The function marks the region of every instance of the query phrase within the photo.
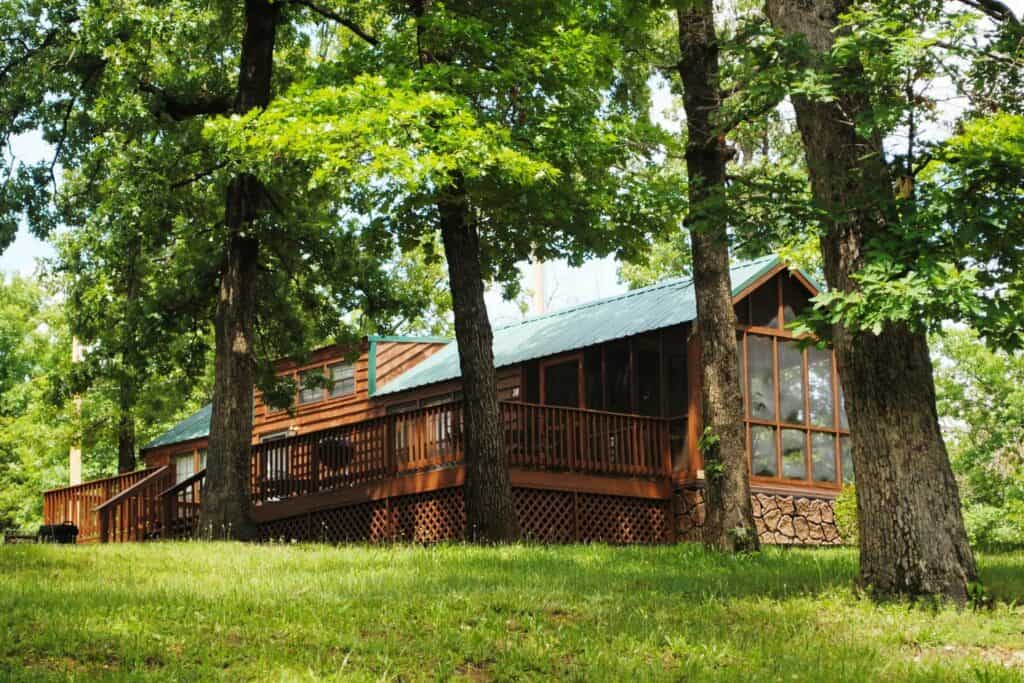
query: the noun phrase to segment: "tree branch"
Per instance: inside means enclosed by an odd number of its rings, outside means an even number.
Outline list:
[[[980,11],[989,17],[998,21],[1007,22],[1017,25],[1021,22],[1016,16],[1010,7],[999,0],[960,0],[962,3]]]
[[[220,162],[211,168],[200,171],[188,177],[170,184],[171,189],[178,189],[185,186],[209,176],[227,165],[227,162]]]
[[[54,27],[46,33],[42,40],[38,45],[30,47],[25,44],[23,40],[18,40],[24,47],[24,52],[20,55],[14,58],[0,69],[0,85],[4,85],[14,70],[28,62],[34,55],[50,46],[55,40],[63,27],[59,25]]]
[[[53,157],[49,166],[49,175],[54,193],[57,193],[57,183],[55,175],[55,168],[58,163],[67,139],[69,122],[71,116],[75,105],[77,101],[77,96],[70,99],[62,120],[62,124],[60,137],[56,145]]]
[[[333,10],[318,4],[310,0],[289,0],[290,4],[299,5],[307,8],[323,17],[331,20],[343,26],[364,41],[374,47],[379,46],[379,40],[364,30],[352,20],[345,17]]]
[[[225,95],[216,95],[189,99],[177,97],[160,88],[149,83],[144,82],[139,85],[140,91],[154,95],[157,101],[158,107],[157,113],[165,113],[176,121],[180,121],[197,116],[208,115],[225,114],[231,111],[234,103],[232,97]]]

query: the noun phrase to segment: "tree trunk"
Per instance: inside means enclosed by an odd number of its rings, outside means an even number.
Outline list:
[[[472,542],[496,543],[514,541],[519,537],[520,529],[513,503],[497,397],[497,384],[492,345],[492,332],[484,300],[484,289],[477,229],[470,221],[461,175],[455,174],[450,195],[439,202],[441,233],[448,265],[455,328],[462,376],[464,436],[466,471],[464,494],[466,518],[466,539]]]
[[[133,405],[131,398],[132,388],[125,386],[126,380],[122,378],[122,383],[119,389],[120,394],[119,405],[119,416],[117,437],[118,441],[118,472],[122,474],[134,471],[136,467],[135,448],[135,429]]]
[[[140,236],[135,233],[126,248],[128,262],[124,276],[125,286],[124,319],[121,356],[120,360],[121,366],[118,376],[118,472],[123,474],[134,471],[136,467],[135,446],[135,428],[134,411],[139,370],[146,362],[139,356],[142,352],[138,345],[137,313],[136,308],[138,303],[140,284],[139,261],[142,251]]]
[[[969,585],[978,576],[963,524],[958,491],[938,423],[932,367],[925,334],[901,324],[887,324],[879,334],[851,331],[837,325],[833,330],[833,340],[852,436],[852,454],[857,480],[861,559],[860,582],[877,596],[942,596],[962,605],[967,600]],[[852,65],[839,81],[836,101],[819,103],[797,95],[792,98],[804,144],[815,202],[824,210],[826,231],[821,240],[827,283],[832,290],[851,291],[857,287],[853,277],[864,265],[866,245],[894,230],[894,188],[880,138],[865,139],[853,125],[871,107],[866,95],[842,83],[863,83],[862,69]],[[803,34],[817,56],[828,52],[832,47],[839,14],[847,8],[849,0],[768,0],[767,9],[772,23],[788,35]]]
[[[225,219],[229,235],[221,278],[215,322],[215,380],[208,450],[208,469],[203,493],[200,530],[213,536],[245,540],[255,537],[255,528],[250,518],[250,456],[255,368],[253,344],[259,243],[246,229],[264,211],[265,191],[258,179],[248,174],[233,178],[227,192]],[[242,45],[238,92],[234,109],[240,114],[270,102],[274,46],[281,3],[267,0],[245,0],[245,29]]]
[[[702,350],[702,415],[711,437],[703,440],[707,506],[703,537],[705,544],[730,552],[758,550],[759,544],[751,505],[735,327],[736,322],[732,299],[726,213],[723,209],[727,153],[715,129],[714,118],[720,106],[718,51],[711,0],[698,0],[680,5],[677,12],[681,58],[677,66],[683,86],[688,135],[686,152],[690,209],[687,221],[690,230],[697,312],[697,324]]]

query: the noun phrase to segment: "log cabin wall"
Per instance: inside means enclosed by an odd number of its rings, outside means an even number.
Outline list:
[[[354,362],[354,387],[351,393],[335,397],[327,390],[322,390],[322,397],[308,402],[301,402],[301,386],[297,394],[292,415],[286,410],[272,410],[257,396],[254,424],[254,443],[270,436],[286,433],[294,435],[360,421],[383,415],[385,411],[384,406],[371,398],[373,385],[381,385],[427,358],[445,345],[442,341],[422,343],[384,339],[380,341],[372,340],[361,345],[358,358]],[[298,378],[304,373],[319,371],[329,373],[330,367],[347,362],[346,350],[333,346],[317,351],[310,362],[299,365],[287,362],[280,362],[276,368],[279,375],[291,375]]]
[[[426,359],[447,344],[444,340],[413,341],[384,337],[365,340],[358,345],[358,356],[353,360],[350,355],[357,349],[334,345],[315,350],[308,361],[301,364],[286,360],[276,361],[275,368],[277,375],[299,377],[301,373],[319,370],[325,372],[334,365],[349,362],[354,366],[354,391],[341,396],[333,396],[325,389],[320,399],[299,403],[299,389],[291,415],[287,410],[273,410],[262,401],[262,396],[257,392],[254,409],[253,444],[269,437],[300,434],[365,420],[385,414],[387,403],[373,401],[370,395],[371,384],[382,384]],[[206,437],[145,450],[143,456],[148,468],[177,463],[181,466],[188,455],[192,457],[192,471],[196,472],[205,467]]]

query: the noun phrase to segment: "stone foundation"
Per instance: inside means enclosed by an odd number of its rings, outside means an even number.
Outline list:
[[[838,545],[842,543],[835,522],[832,500],[774,494],[754,493],[751,497],[755,524],[762,543],[790,545]],[[700,489],[683,489],[675,493],[677,538],[682,541],[700,541],[705,518],[704,490]]]

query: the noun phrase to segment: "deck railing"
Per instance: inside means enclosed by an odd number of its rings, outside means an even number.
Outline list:
[[[189,538],[195,535],[198,528],[202,488],[205,478],[206,470],[204,469],[163,491],[159,495],[162,504],[161,515],[161,538]]]
[[[99,518],[99,541],[106,542],[140,541],[162,536],[163,526],[161,493],[174,483],[174,467],[164,466],[153,471],[148,475],[95,508]]]
[[[147,469],[124,474],[48,491],[44,492],[43,518],[46,524],[72,523],[79,528],[78,543],[84,543],[100,541],[100,528],[99,517],[96,508],[124,490],[129,488],[157,470]]]
[[[272,503],[314,493],[339,490],[410,473],[454,466],[464,460],[463,404],[451,402],[255,445],[251,448],[251,485],[253,504]],[[517,468],[585,474],[667,479],[673,474],[673,450],[678,450],[679,420],[504,401],[499,406],[509,465]],[[117,541],[188,537],[196,534],[205,470],[175,484],[173,468],[167,466],[45,493],[46,520],[61,522],[59,510],[69,509],[66,519],[79,525],[82,540]]]
[[[662,418],[521,403],[503,402],[501,406],[507,454],[510,465],[535,469],[558,470],[588,474],[604,474],[649,477],[670,476],[672,471],[669,420]]]
[[[390,476],[452,465],[463,461],[463,409],[460,403],[447,403],[257,445],[252,448],[252,490],[254,503],[273,502],[303,495],[358,485]],[[655,478],[672,476],[671,419],[511,402],[499,403],[509,465],[515,467],[581,473]]]

